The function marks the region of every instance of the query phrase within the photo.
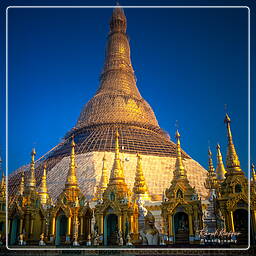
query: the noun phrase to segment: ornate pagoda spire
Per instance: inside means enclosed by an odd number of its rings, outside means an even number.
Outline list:
[[[33,148],[31,154],[30,172],[30,175],[27,182],[26,183],[26,189],[27,191],[31,191],[35,190],[36,186],[35,171],[35,157],[36,153],[35,148]]]
[[[212,153],[209,147],[208,152],[208,165],[209,169],[208,167],[208,173],[212,175],[210,176],[215,176],[215,172],[212,159]]]
[[[175,136],[177,141],[176,144],[176,159],[175,168],[173,172],[173,178],[171,182],[171,186],[167,190],[166,188],[165,194],[169,201],[170,200],[171,200],[179,198],[184,198],[187,200],[193,200],[191,199],[197,197],[196,193],[195,188],[192,188],[187,177],[187,174],[184,166],[183,163],[181,152],[180,137],[178,130],[177,129]]]
[[[230,126],[231,120],[227,113],[224,121],[225,125],[226,123],[228,142],[228,146],[226,160],[226,165],[228,174],[231,174],[235,172],[241,172],[240,162],[238,158],[238,156],[236,152],[232,137],[231,128]]]
[[[25,184],[24,179],[24,171],[22,171],[21,176],[19,187],[18,191],[18,195],[21,195],[21,197],[24,193]]]
[[[217,165],[216,170],[217,178],[219,181],[223,181],[225,179],[225,175],[226,171],[223,163],[222,156],[220,149],[220,145],[218,143],[216,147],[217,151]]]
[[[38,193],[40,197],[41,202],[43,205],[46,204],[49,197],[47,185],[47,177],[46,164],[44,164],[43,170],[43,174],[41,178],[41,184],[39,188]]]
[[[78,189],[78,183],[76,173],[75,155],[75,147],[74,136],[72,136],[71,147],[70,163],[70,167],[69,168],[68,174],[65,185],[65,190],[68,190],[74,188],[74,189]]]
[[[256,177],[255,168],[254,164],[251,165],[252,173],[252,179],[254,183],[255,185],[256,183]]]
[[[176,146],[176,161],[174,174],[174,178],[179,179],[183,179],[187,178],[186,172],[182,161],[181,151],[180,140],[180,135],[177,129],[175,136],[177,141]]]
[[[105,152],[102,160],[103,164],[102,169],[102,173],[101,178],[99,184],[97,188],[96,195],[96,199],[101,199],[104,192],[107,187],[108,183],[108,179],[106,163],[106,159]]]
[[[148,192],[148,188],[146,184],[145,179],[142,168],[142,163],[141,159],[142,159],[140,154],[137,154],[137,164],[136,169],[135,180],[133,190],[136,199],[150,200],[150,198]]]
[[[119,146],[119,134],[117,129],[115,136],[115,157],[113,167],[111,171],[109,182],[109,185],[117,184],[121,184],[125,183],[123,171],[122,165],[120,157]]]
[[[217,188],[218,185],[216,176],[213,164],[212,157],[212,153],[209,147],[208,152],[208,173],[206,181],[205,186],[207,189],[213,189]]]

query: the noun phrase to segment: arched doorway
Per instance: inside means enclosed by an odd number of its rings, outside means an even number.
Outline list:
[[[10,245],[14,245],[18,243],[19,229],[20,221],[17,217],[13,219],[11,223],[11,232],[10,241]]]
[[[233,215],[235,232],[237,232],[241,233],[238,237],[238,242],[241,244],[247,244],[248,242],[248,211],[244,209],[238,209],[234,211]]]
[[[67,218],[64,214],[60,214],[57,218],[56,225],[56,234],[55,245],[59,245],[65,242],[66,238],[67,226]]]
[[[105,235],[106,233],[106,239],[107,245],[118,245],[117,241],[118,231],[118,219],[117,215],[113,214],[110,214],[106,216],[106,230]]]
[[[189,242],[189,225],[188,216],[186,213],[182,212],[179,212],[174,215],[174,219],[175,237],[175,243],[182,244],[190,243]]]

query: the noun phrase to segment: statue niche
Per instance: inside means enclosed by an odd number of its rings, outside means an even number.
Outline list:
[[[188,220],[188,216],[186,213],[182,212],[177,212],[174,217],[175,231],[175,242],[178,243],[188,243],[189,241],[189,229]]]
[[[113,214],[110,214],[106,216],[107,220],[107,245],[118,245],[118,220],[117,215]]]

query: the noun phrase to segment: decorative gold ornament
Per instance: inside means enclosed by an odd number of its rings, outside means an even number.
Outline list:
[[[223,163],[222,156],[220,149],[220,145],[218,143],[216,147],[217,151],[217,165],[216,170],[217,178],[221,183],[225,178],[226,170]]]
[[[148,187],[147,187],[145,179],[142,168],[142,158],[140,154],[137,154],[137,162],[134,186],[133,188],[134,196],[137,199],[150,200],[150,197],[148,193]]]

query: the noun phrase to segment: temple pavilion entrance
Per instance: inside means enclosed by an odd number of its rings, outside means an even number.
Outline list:
[[[186,213],[182,212],[179,212],[174,215],[174,219],[175,237],[175,243],[182,244],[190,243],[189,242],[189,223],[188,216]]]
[[[247,244],[248,242],[248,211],[244,209],[238,209],[234,211],[233,216],[234,222],[234,226],[235,232],[237,232],[241,233],[238,237],[238,243],[243,244]]]
[[[64,244],[66,240],[67,226],[67,219],[66,215],[62,214],[61,214],[57,217],[56,226],[56,234],[55,245],[57,245]]]
[[[104,245],[118,245],[118,219],[117,215],[113,214],[109,214],[105,216],[104,236]]]
[[[10,241],[10,245],[14,245],[18,243],[19,230],[20,222],[20,221],[17,217],[13,219],[11,223],[11,230]]]

